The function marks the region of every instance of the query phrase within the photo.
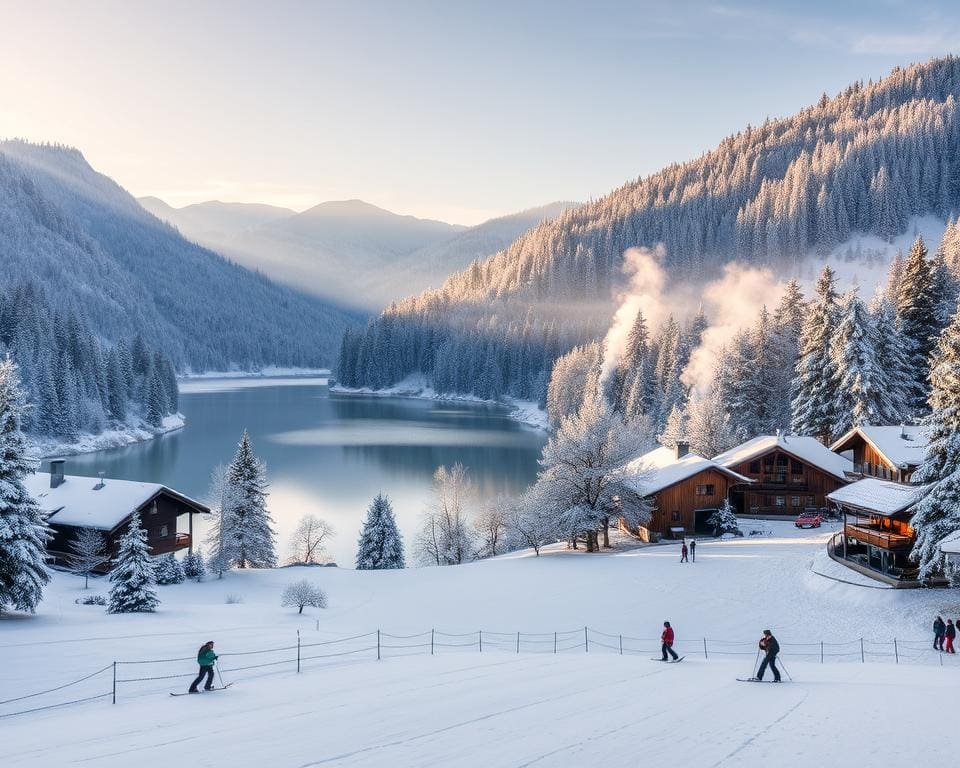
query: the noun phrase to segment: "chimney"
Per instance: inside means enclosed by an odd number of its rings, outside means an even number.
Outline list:
[[[900,438],[902,439],[906,439],[907,435],[904,422],[901,422],[900,429]]]
[[[64,460],[53,460],[50,464],[50,488],[56,488],[64,482]]]
[[[676,456],[678,460],[686,456],[689,452],[689,443],[685,441],[678,441],[675,448]]]

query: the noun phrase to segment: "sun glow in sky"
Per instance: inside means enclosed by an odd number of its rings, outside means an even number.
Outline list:
[[[749,123],[790,113],[857,80],[882,77],[891,67],[958,50],[960,19],[949,4],[883,2],[586,2],[546,1],[275,2],[0,1],[3,43],[0,47],[0,136],[74,144],[94,166],[137,195],[155,195],[176,206],[212,199],[269,203],[301,209],[329,199],[360,198],[398,212],[467,224],[555,200],[585,200],[673,161],[694,157]]]

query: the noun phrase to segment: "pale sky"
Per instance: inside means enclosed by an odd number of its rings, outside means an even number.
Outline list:
[[[951,3],[897,2],[621,2],[401,0],[390,2],[179,2],[60,2],[0,0],[0,136],[66,143],[80,148],[92,165],[137,195],[155,195],[176,206],[209,199],[271,203],[301,209],[326,200],[360,198],[398,212],[466,224],[559,199],[586,200],[674,161],[693,158],[750,122],[793,113],[826,92],[831,95],[857,79],[879,78],[894,66],[960,50],[960,15]]]

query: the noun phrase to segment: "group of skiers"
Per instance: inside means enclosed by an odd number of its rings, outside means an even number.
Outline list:
[[[691,562],[691,557],[693,562],[695,562],[696,548],[696,540],[691,540],[689,546],[684,538],[682,542],[681,551],[681,558],[680,562]]]
[[[955,653],[954,643],[957,633],[957,626],[960,625],[960,618],[956,623],[951,619],[947,619],[946,624],[940,616],[937,616],[933,624],[934,637],[933,648],[948,653]]]

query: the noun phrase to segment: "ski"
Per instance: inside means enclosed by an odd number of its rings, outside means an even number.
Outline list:
[[[650,660],[654,661],[670,663],[677,663],[683,660],[686,656],[681,656],[676,659],[671,659],[665,660],[661,658],[652,657]]]
[[[781,684],[786,681],[767,680],[763,680],[755,678],[736,678],[736,680],[742,682],[765,683],[777,683]]]
[[[206,693],[220,690],[224,690],[232,686],[234,683],[230,683],[223,686],[212,688],[209,690],[204,690],[203,693]],[[189,692],[170,692],[170,695],[177,697],[179,696],[194,695],[189,693]]]

